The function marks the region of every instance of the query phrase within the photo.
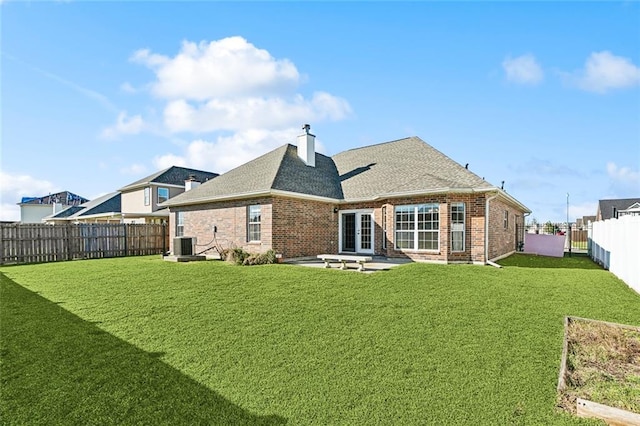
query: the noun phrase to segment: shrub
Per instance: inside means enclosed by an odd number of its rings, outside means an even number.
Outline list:
[[[238,265],[242,265],[246,258],[250,257],[249,253],[248,253],[241,248],[231,248],[221,251],[221,259],[230,263]]]
[[[272,250],[268,250],[267,252],[259,254],[251,254],[243,261],[242,265],[255,265],[272,264],[276,262],[275,252]]]
[[[241,248],[229,248],[231,249],[226,249],[221,252],[221,259],[230,263],[238,265],[243,265],[247,266],[254,265],[272,264],[276,262],[275,252],[272,250],[268,250],[267,252],[259,254],[250,254]]]

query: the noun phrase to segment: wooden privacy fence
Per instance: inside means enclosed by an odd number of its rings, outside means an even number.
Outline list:
[[[90,224],[65,224],[61,225],[41,224],[0,224],[0,265],[36,263],[83,259],[159,254],[168,250],[169,246],[168,226],[164,224],[109,224],[94,223]]]

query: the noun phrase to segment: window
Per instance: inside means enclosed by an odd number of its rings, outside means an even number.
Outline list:
[[[465,203],[451,203],[451,251],[465,251]]]
[[[382,248],[385,249],[387,248],[387,207],[383,205],[382,210],[382,221],[383,235]]]
[[[505,210],[504,212],[504,216],[503,223],[505,231],[509,226],[509,215],[508,210]]]
[[[180,211],[179,210],[176,214],[176,237],[179,237],[184,236],[184,212]]]
[[[158,204],[162,203],[168,200],[169,198],[169,189],[167,188],[158,188],[157,195],[158,193]]]
[[[150,205],[150,187],[145,187],[144,190],[144,205],[146,206]]]
[[[252,205],[248,207],[248,229],[247,231],[248,241],[261,241],[261,205]]]
[[[421,205],[398,206],[395,210],[395,245],[396,249],[439,250],[439,206],[436,204],[423,204]]]

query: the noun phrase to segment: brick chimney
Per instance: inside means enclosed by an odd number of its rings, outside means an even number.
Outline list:
[[[315,167],[315,135],[310,133],[310,125],[305,123],[302,127],[304,133],[297,137],[297,152],[299,157],[304,161],[307,166]]]

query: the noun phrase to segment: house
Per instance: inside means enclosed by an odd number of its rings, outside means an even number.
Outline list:
[[[575,223],[576,228],[581,230],[587,227],[591,223],[596,221],[596,216],[594,215],[586,215],[588,216],[584,216],[581,218],[577,218],[576,221],[576,225]]]
[[[202,183],[215,178],[218,174],[210,172],[175,166],[172,166],[118,189],[121,194],[122,212],[122,220],[126,223],[158,223],[167,222],[169,218],[169,210],[165,207],[158,206],[179,194],[197,187]]]
[[[16,203],[20,206],[20,223],[41,223],[45,217],[52,215],[72,206],[77,206],[89,200],[76,194],[67,191],[63,191],[54,194],[50,194],[46,196],[38,197],[23,197],[20,203]]]
[[[484,263],[512,253],[523,238],[524,217],[530,210],[503,190],[492,185],[416,137],[353,149],[329,157],[315,152],[315,138],[306,124],[303,134],[298,137],[297,146],[286,144],[162,204],[170,209],[170,233],[172,245],[174,236],[196,237],[199,245],[209,242],[212,250],[215,243],[222,248],[241,247],[250,252],[262,252],[271,249],[286,259],[309,257],[324,253],[356,253],[408,258],[421,261]]]
[[[597,213],[596,214],[596,220],[600,221],[618,217],[624,215],[640,215],[640,198],[629,198],[627,199],[609,199],[599,200]]]
[[[187,190],[194,188],[204,182],[218,176],[218,174],[184,167],[172,166],[127,185],[116,192],[112,192],[80,205],[70,207],[45,218],[47,223],[63,223],[67,222],[80,223],[159,223],[168,222],[169,209],[158,207],[159,204]]]
[[[121,223],[121,194],[118,192],[112,192],[77,206],[72,206],[57,213],[44,218],[44,222],[53,224],[74,223]]]

